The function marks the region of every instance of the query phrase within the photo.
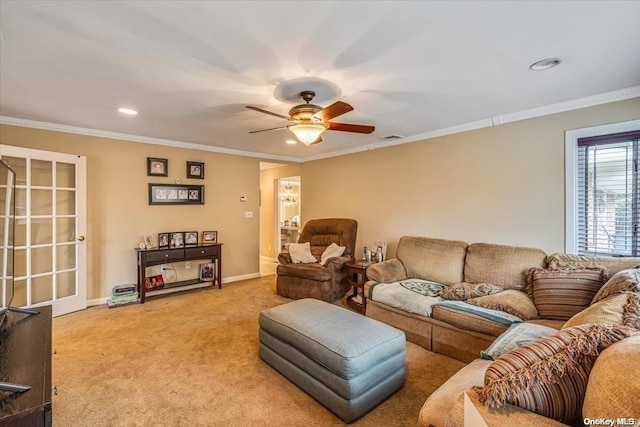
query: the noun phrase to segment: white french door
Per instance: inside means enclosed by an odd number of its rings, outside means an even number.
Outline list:
[[[51,304],[54,317],[87,308],[86,289],[86,246],[85,241],[86,219],[86,157],[4,145],[0,145],[0,156],[16,173],[15,211],[14,282],[14,295],[12,305],[22,307],[34,307]]]

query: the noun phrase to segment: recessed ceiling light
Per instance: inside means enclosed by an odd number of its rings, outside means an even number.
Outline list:
[[[287,145],[288,144],[292,144],[291,145],[297,144],[297,141],[296,140],[288,139],[290,140],[286,140]]]
[[[138,114],[137,111],[129,108],[119,108],[118,111],[123,114],[128,115],[136,115]]]
[[[540,71],[549,69],[554,67],[560,64],[560,59],[556,58],[548,58],[536,62],[530,65],[529,69],[533,71]]]

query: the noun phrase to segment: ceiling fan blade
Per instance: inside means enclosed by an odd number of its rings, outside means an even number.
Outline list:
[[[375,129],[374,126],[336,123],[330,122],[325,124],[328,126],[328,130],[335,130],[339,131],[359,133],[368,134],[372,133]]]
[[[333,118],[341,115],[353,110],[352,106],[342,101],[338,101],[324,108],[319,112],[314,115],[319,118],[323,121],[327,121]]]
[[[256,133],[268,131],[278,130],[283,129],[287,129],[286,125],[281,127],[278,127],[265,129],[252,131],[249,131],[249,133]]]
[[[276,113],[265,110],[257,107],[251,106],[246,106],[246,108],[259,112],[281,118],[289,121],[293,120],[290,117],[286,116]]]

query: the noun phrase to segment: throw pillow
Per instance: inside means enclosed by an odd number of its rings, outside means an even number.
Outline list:
[[[616,326],[623,325],[640,329],[640,294],[630,293],[625,293],[611,296],[590,306],[582,311],[576,314],[563,325],[562,329],[584,324],[601,324],[611,326]]]
[[[462,282],[447,286],[441,291],[440,296],[447,300],[459,300],[464,301],[471,298],[494,294],[503,291],[502,287],[486,283],[479,283],[473,284],[465,282]]]
[[[490,365],[485,374],[484,386],[474,388],[481,402],[490,407],[500,407],[504,404],[508,403],[565,423],[572,423],[580,418],[588,377],[594,362],[599,353],[612,344],[633,335],[640,335],[640,331],[625,327],[612,327],[601,325],[584,325],[562,330],[546,338],[526,344],[505,354]]]
[[[538,317],[538,312],[533,302],[526,294],[520,291],[512,289],[507,289],[505,291],[490,295],[470,299],[466,301],[469,304],[489,309],[502,311],[513,315],[525,320],[530,320]]]
[[[624,292],[633,292],[640,293],[640,269],[635,268],[620,271],[610,278],[599,290],[590,303],[593,304],[606,298],[612,295]]]
[[[599,268],[591,268],[577,269],[573,268],[551,269],[544,269],[536,268],[530,270],[528,277],[533,300],[541,318],[560,320],[567,320],[590,305],[592,300],[598,291],[608,279],[606,270]]]
[[[345,250],[346,246],[340,246],[335,243],[330,244],[323,252],[321,256],[321,265],[325,265],[330,258],[342,256]]]
[[[514,323],[502,334],[485,350],[481,351],[481,358],[489,360],[495,360],[504,354],[521,346],[530,342],[537,341],[542,338],[555,334],[559,331],[553,328],[532,323]]]
[[[606,419],[635,418],[634,423],[628,423],[637,425],[640,414],[640,382],[636,380],[640,377],[640,363],[638,363],[638,355],[640,355],[640,336],[636,336],[621,341],[612,345],[601,353],[594,364],[589,379],[583,404],[582,415],[585,419]]]
[[[317,259],[312,255],[309,241],[304,243],[290,243],[288,248],[291,259],[293,263],[316,263]]]

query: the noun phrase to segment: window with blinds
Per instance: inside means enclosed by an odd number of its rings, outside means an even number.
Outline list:
[[[620,256],[639,256],[638,223],[640,219],[640,175],[638,170],[640,157],[640,131],[629,132],[578,139],[577,208],[577,240],[578,254]]]

